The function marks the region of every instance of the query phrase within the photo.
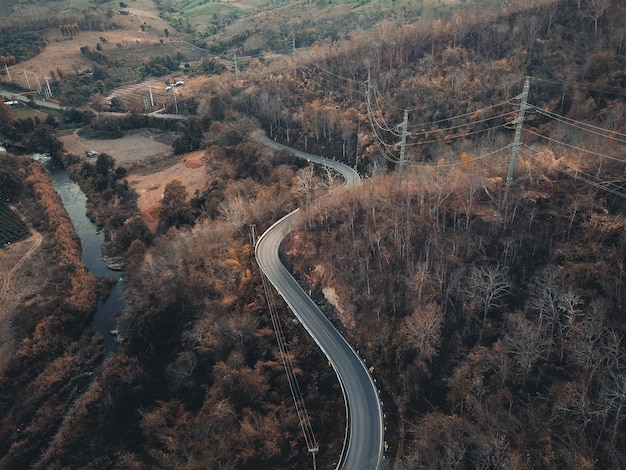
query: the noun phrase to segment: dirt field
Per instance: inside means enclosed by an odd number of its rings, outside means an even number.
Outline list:
[[[127,170],[132,171],[140,167],[148,166],[164,159],[172,155],[172,150],[171,146],[156,140],[156,136],[148,132],[141,132],[129,135],[119,139],[86,139],[79,137],[76,133],[59,137],[64,145],[64,149],[68,152],[85,158],[86,152],[93,151],[100,153],[106,153],[112,156],[115,160],[118,166],[124,166]]]
[[[139,195],[138,204],[145,221],[152,230],[156,227],[158,210],[162,193],[166,184],[175,179],[179,180],[186,186],[188,194],[191,198],[196,190],[202,191],[206,186],[208,179],[203,151],[194,152],[177,158],[173,157],[171,147],[155,140],[155,136],[146,131],[119,139],[101,140],[80,138],[76,133],[61,137],[65,150],[90,161],[95,159],[84,156],[86,152],[90,150],[111,155],[115,160],[117,165],[124,166],[129,172],[127,179],[130,185]]]
[[[72,74],[93,66],[93,63],[83,56],[79,48],[86,45],[94,49],[99,42],[105,53],[109,50],[116,51],[131,50],[132,48],[158,44],[160,39],[169,41],[175,39],[176,34],[171,25],[158,17],[158,12],[152,0],[135,0],[130,4],[129,15],[115,15],[115,22],[120,27],[110,31],[96,31],[82,30],[78,35],[71,39],[64,39],[59,29],[50,29],[44,32],[48,43],[43,53],[25,62],[16,65],[8,68],[13,81],[27,88],[29,83],[32,90],[36,90],[38,85],[45,85],[45,77],[51,77],[51,71],[56,73],[59,69],[66,74]],[[167,27],[172,33],[170,39],[166,39],[164,32]],[[0,81],[8,81],[8,76],[0,76]],[[107,44],[100,41],[101,36],[107,39]],[[142,30],[141,26],[144,22],[149,26]]]
[[[166,185],[173,180],[179,180],[184,184],[187,190],[188,196],[192,197],[196,190],[201,191],[205,189],[208,178],[204,157],[204,151],[197,151],[183,156],[178,161],[168,168],[154,173],[140,174],[130,174],[127,178],[131,186],[139,194],[138,205],[144,219],[149,227],[154,230],[158,221],[158,211],[162,195]]]

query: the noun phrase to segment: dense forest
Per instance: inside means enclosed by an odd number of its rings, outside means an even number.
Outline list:
[[[282,367],[252,246],[250,225],[261,231],[291,209],[302,206],[303,224],[284,246],[284,258],[344,334],[373,366],[385,405],[388,449],[384,468],[624,468],[626,386],[624,323],[624,147],[626,139],[625,7],[619,0],[545,1],[529,2],[407,3],[386,11],[341,5],[333,25],[326,4],[317,17],[280,19],[275,30],[248,31],[247,39],[227,29],[214,43],[247,52],[272,49],[275,39],[298,29],[300,49],[280,63],[249,59],[236,82],[228,69],[202,89],[193,116],[177,126],[176,151],[204,149],[210,181],[205,190],[189,195],[181,181],[166,182],[156,232],[150,233],[139,216],[125,171],[105,154],[90,163],[66,154],[63,160],[89,196],[93,218],[106,230],[110,248],[125,257],[128,310],[119,318],[120,352],[105,359],[87,324],[95,283],[77,264],[67,235],[51,224],[57,215],[41,218],[60,259],[58,271],[72,276],[73,295],[27,314],[19,332],[22,341],[11,366],[0,374],[0,466],[46,468],[306,468],[310,463]],[[322,354],[283,306],[279,307],[295,370],[321,444],[318,468],[332,468],[341,451],[345,418],[341,388]],[[252,136],[260,130],[291,146],[343,160],[367,177],[361,187],[341,192],[337,176],[263,147]],[[41,169],[23,162],[10,173],[24,195],[34,193],[43,213],[55,214]],[[49,124],[5,119],[0,124],[29,145],[56,146]],[[526,114],[513,180],[506,180],[524,78],[531,77]],[[87,132],[119,132],[141,120],[133,114],[123,120],[90,117]],[[402,161],[397,144],[406,137]]]

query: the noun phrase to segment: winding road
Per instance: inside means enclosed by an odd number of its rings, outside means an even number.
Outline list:
[[[384,435],[383,412],[376,387],[366,367],[354,350],[299,285],[279,259],[279,248],[284,238],[298,224],[300,210],[296,210],[279,220],[263,233],[256,244],[255,253],[258,264],[264,273],[327,357],[336,373],[343,391],[347,414],[346,432],[343,450],[336,468],[350,470],[374,470],[380,467],[383,455]],[[341,173],[345,179],[346,185],[351,186],[360,183],[360,177],[353,169],[338,162],[285,147],[265,137],[258,137],[259,142],[276,149],[288,149],[298,157],[319,164],[327,166]]]

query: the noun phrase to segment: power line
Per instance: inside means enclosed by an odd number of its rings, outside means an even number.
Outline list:
[[[555,170],[561,173],[583,182],[591,186],[601,190],[621,197],[626,198],[626,192],[623,185],[616,186],[614,182],[601,180],[594,176],[584,172],[579,169],[573,170],[569,168],[565,168],[555,167]],[[543,163],[534,150],[525,144],[520,153],[541,163]]]
[[[398,137],[400,137],[400,134],[398,134],[391,128],[389,126],[384,118],[384,114],[379,102],[378,97],[380,96],[375,88],[371,88],[374,96],[374,101],[376,105],[378,113],[380,116],[383,123],[385,127],[379,126],[379,128],[384,131],[389,132]],[[407,109],[402,111],[408,111]],[[407,131],[408,129],[408,123],[407,125]]]
[[[382,111],[379,104],[377,99],[373,100],[377,103],[378,113],[381,117],[384,127],[379,124],[374,117],[374,113],[371,110],[371,95],[370,91],[373,91],[374,96],[377,96],[376,90],[370,86],[370,82],[368,77],[368,94],[367,96],[369,109],[373,120],[376,124],[379,129],[385,132],[389,132],[397,137],[401,137],[401,134],[399,134],[391,128],[389,126],[384,119]],[[408,130],[408,123],[407,128]]]
[[[511,148],[511,144],[510,144],[495,150],[481,155],[477,157],[460,160],[452,162],[436,163],[427,163],[409,162],[416,165],[425,166],[433,166],[442,167],[455,166],[477,161],[487,158],[496,154],[502,152]]]
[[[587,132],[626,144],[626,140],[622,140],[612,136],[611,134],[626,138],[626,134],[621,133],[602,128],[591,124],[585,123],[554,113],[531,104],[528,105],[539,113],[547,117],[562,123]],[[608,135],[601,132],[595,132],[597,131],[602,131],[608,133]]]
[[[552,80],[535,77],[530,77],[532,80],[550,83],[562,86],[564,88],[579,89],[591,92],[603,94],[609,94],[617,96],[622,96],[626,97],[626,94],[619,92],[612,91],[606,90],[601,90],[574,84],[568,84]]]
[[[463,138],[490,131],[505,127],[505,124],[500,124],[500,125],[478,130],[460,134],[456,134],[442,138],[432,139],[424,141],[408,143],[407,146],[418,146],[427,144],[431,143],[444,142],[448,142],[455,139]],[[442,129],[434,132],[440,132],[445,131],[448,129]]]
[[[556,144],[596,156],[601,157],[620,162],[625,162],[624,158],[615,157],[579,147],[571,144],[566,143],[533,131],[529,129],[525,129],[525,133],[526,132],[546,140]]]
[[[513,110],[505,113],[482,119],[474,121],[470,121],[466,123],[444,128],[435,129],[423,131],[415,133],[410,133],[410,137],[416,137],[422,135],[426,135],[438,132],[442,132],[447,131],[458,129],[485,122],[491,121],[497,119],[506,117],[512,115],[517,112]],[[416,127],[415,125],[409,127]]]
[[[426,121],[421,123],[409,125],[409,128],[422,127],[445,122],[470,116],[474,115],[478,113],[503,106],[510,105],[510,100],[506,100],[486,107],[477,109],[469,112],[433,121]],[[388,106],[402,112],[404,108],[400,108],[391,103],[380,94],[374,84],[372,88],[375,95]],[[422,111],[421,109],[415,108],[416,109],[408,108],[409,112]]]
[[[315,469],[315,455],[319,450],[319,446],[314,434],[310,417],[307,411],[301,389],[294,371],[294,367],[284,334],[276,306],[275,301],[274,292],[265,274],[261,273],[262,283],[272,323],[280,353],[281,361],[285,370],[290,390],[298,418],[309,453],[313,455],[313,463]],[[255,227],[251,225],[251,233],[254,245],[256,243],[256,236]]]

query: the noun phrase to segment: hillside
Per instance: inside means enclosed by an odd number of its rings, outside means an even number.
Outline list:
[[[74,353],[36,356],[39,368],[23,376],[17,363],[0,377],[0,466],[112,468],[306,468],[311,465],[283,370],[264,291],[252,248],[251,225],[260,232],[291,209],[302,207],[303,225],[284,245],[284,258],[335,323],[372,366],[385,404],[387,453],[384,468],[624,468],[625,431],[623,282],[624,246],[624,153],[626,142],[625,6],[620,1],[316,2],[236,3],[231,16],[217,2],[128,1],[129,15],[105,15],[116,3],[92,4],[93,12],[121,28],[88,32],[79,9],[80,34],[65,41],[74,59],[96,76],[56,72],[52,91],[66,102],[133,109],[126,97],[148,84],[184,76],[186,85],[175,90],[185,121],[164,122],[134,112],[124,116],[96,115],[86,108],[66,112],[67,122],[84,125],[83,137],[122,138],[139,129],[168,136],[174,154],[201,150],[207,185],[191,194],[184,180],[164,181],[152,232],[140,217],[131,183],[139,171],[104,153],[94,160],[66,153],[63,160],[85,189],[111,248],[128,262],[125,286],[130,308],[117,322],[123,343],[118,354],[98,363],[91,378],[74,394],[75,375],[54,383],[64,391],[53,405],[45,406],[51,374],[98,358],[88,335],[64,340]],[[283,304],[278,307],[296,371],[320,446],[318,468],[332,468],[343,444],[344,405],[333,370]],[[279,142],[354,165],[366,181],[351,192],[337,192],[337,176],[261,146],[253,137],[260,130]],[[6,120],[1,125],[33,145],[57,145],[42,122]],[[510,185],[506,181],[525,77],[530,86],[518,158]],[[46,335],[32,323],[18,332],[26,355],[39,351],[34,345]],[[140,11],[153,13],[150,45],[131,44],[145,32],[132,20]],[[40,53],[11,66],[10,71],[45,62],[50,43]],[[188,62],[175,57],[178,44],[207,55]],[[172,158],[141,170],[157,175]],[[14,400],[26,386],[37,399]]]
[[[623,401],[623,273],[625,224],[623,199],[578,182],[559,172],[553,153],[545,152],[539,159],[523,158],[519,170],[523,177],[509,189],[501,183],[506,163],[497,158],[451,166],[416,167],[406,172],[403,188],[399,192],[397,175],[373,179],[354,192],[311,206],[305,221],[306,230],[296,233],[286,249],[306,284],[335,307],[327,311],[346,330],[364,356],[376,367],[376,376],[383,384],[390,425],[387,437],[399,468],[437,468],[462,464],[468,468],[500,467],[515,468],[620,468],[625,464],[620,450],[625,440],[620,405]]]

